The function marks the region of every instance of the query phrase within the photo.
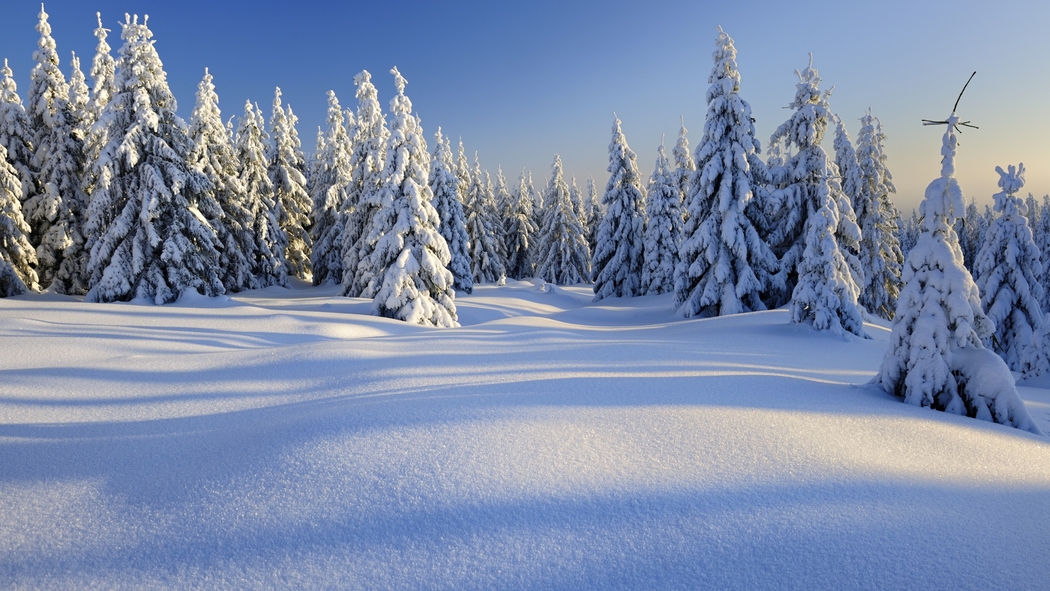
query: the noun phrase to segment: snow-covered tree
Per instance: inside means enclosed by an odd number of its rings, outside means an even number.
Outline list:
[[[348,186],[353,178],[350,157],[352,146],[352,137],[349,132],[353,127],[353,120],[345,125],[344,113],[334,92],[328,90],[327,132],[322,147],[320,139],[318,143],[320,151],[316,156],[315,177],[311,189],[311,218],[312,222],[311,233],[312,244],[311,263],[314,286],[328,283],[341,284],[344,273],[342,251],[343,223],[341,216]]]
[[[37,187],[33,161],[34,153],[32,136],[27,115],[13,78],[13,73],[5,59],[3,68],[0,72],[4,78],[0,83],[0,145],[6,149],[6,159],[15,169],[22,188],[20,198],[23,202],[36,194]]]
[[[422,325],[442,327],[458,327],[453,275],[447,268],[451,259],[447,243],[438,230],[439,216],[432,204],[432,196],[427,180],[430,164],[425,139],[417,117],[412,116],[412,104],[404,92],[406,81],[395,66],[392,70],[397,93],[389,105],[392,117],[383,172],[384,183],[376,200],[379,207],[368,239],[375,246],[370,255],[371,267],[377,271],[372,282],[379,287],[368,289],[375,294],[372,309],[374,314]]]
[[[682,117],[679,135],[676,145],[672,151],[672,155],[675,163],[674,175],[675,183],[679,190],[682,203],[686,203],[688,196],[690,179],[696,170],[696,163],[690,150],[690,145],[687,135],[688,131],[684,123],[684,117]],[[688,217],[688,212],[683,209],[682,213],[684,217]]]
[[[248,257],[252,267],[252,287],[259,288],[273,285],[288,286],[288,265],[285,258],[288,240],[279,223],[279,204],[276,200],[274,187],[267,173],[268,167],[267,155],[269,140],[264,129],[264,118],[258,106],[246,101],[244,113],[240,119],[235,138],[235,148],[240,166],[239,177],[248,197],[248,205],[252,215],[252,227],[255,240],[254,247]]]
[[[911,215],[903,219],[898,234],[901,245],[901,251],[906,261],[910,251],[917,243],[921,230],[916,210],[912,210]]]
[[[506,274],[499,248],[499,235],[495,232],[498,224],[502,230],[502,225],[496,217],[495,202],[487,189],[481,167],[476,153],[464,204],[465,216],[465,225],[470,241],[470,250],[473,279],[476,284],[489,283],[501,285],[505,282]]]
[[[767,210],[774,212],[769,242],[779,259],[780,270],[773,276],[766,303],[772,307],[778,307],[795,298],[795,288],[800,282],[801,266],[808,249],[816,256],[816,248],[824,259],[834,265],[834,269],[807,265],[806,272],[821,274],[824,279],[811,276],[798,304],[801,317],[814,318],[832,309],[847,330],[860,326],[855,320],[857,286],[863,282],[864,274],[852,253],[859,247],[860,234],[852,208],[838,181],[838,171],[821,146],[832,115],[827,99],[830,94],[819,90],[820,77],[812,65],[812,55],[809,66],[797,74],[799,78],[795,98],[790,106],[795,110],[791,117],[776,130],[770,140],[771,145],[796,150],[794,154],[784,155],[783,163],[771,165],[769,169],[773,187],[768,196]],[[809,228],[809,219],[826,206],[835,210],[825,213]],[[823,226],[834,222],[831,235],[826,237]],[[826,288],[815,289],[815,282],[828,281]],[[833,291],[841,302],[837,304],[831,301]],[[849,269],[839,268],[840,258]],[[833,247],[837,253],[824,250]]]
[[[1012,370],[1021,370],[1022,350],[1029,345],[1034,334],[1042,326],[1042,303],[1044,299],[1044,268],[1040,253],[1028,225],[1026,204],[1016,194],[1024,185],[1024,165],[1010,165],[1007,172],[996,166],[996,172],[1000,175],[999,186],[1002,190],[994,195],[995,210],[999,215],[992,222],[976,262],[978,277],[976,283],[980,291],[983,309],[995,327],[994,333],[983,340],[984,344],[998,353]]]
[[[525,279],[533,276],[534,265],[532,259],[534,247],[533,243],[537,236],[537,230],[533,220],[533,212],[531,195],[528,187],[526,173],[524,169],[519,177],[518,186],[513,195],[509,210],[504,219],[504,232],[507,242],[507,275],[516,279]]]
[[[858,155],[843,121],[838,115],[832,115],[836,129],[833,147],[835,152],[835,165],[839,172],[842,191],[846,195],[855,211],[858,207],[856,202],[861,183]]]
[[[683,316],[732,314],[765,309],[761,296],[777,266],[776,258],[755,227],[750,215],[756,209],[749,206],[755,198],[755,191],[765,180],[765,168],[760,157],[760,142],[756,139],[750,104],[739,96],[740,76],[736,63],[736,52],[732,38],[719,28],[707,95],[708,108],[703,136],[696,146],[695,171],[688,186],[686,206],[689,212],[679,252],[680,261],[675,271],[675,306]]]
[[[1037,431],[1017,393],[1005,363],[981,344],[994,332],[994,326],[981,309],[979,290],[965,268],[953,224],[964,205],[962,190],[955,178],[956,128],[961,122],[954,112],[943,122],[947,127],[943,138],[941,175],[928,186],[920,209],[922,232],[916,245],[909,253],[903,271],[904,287],[901,292],[893,322],[890,344],[875,382],[907,403],[1010,425],[1023,429]],[[984,378],[977,382],[972,379],[982,373]]]
[[[436,145],[431,160],[431,166],[428,184],[433,195],[433,203],[439,219],[439,231],[444,238],[449,248],[450,254],[449,270],[453,275],[455,289],[470,294],[473,290],[473,277],[469,249],[469,238],[465,225],[465,217],[462,205],[459,200],[458,179],[455,173],[455,164],[452,154],[450,141],[443,136],[439,126],[436,136]]]
[[[311,201],[306,189],[306,179],[301,156],[301,145],[295,130],[295,121],[290,105],[286,111],[282,104],[280,88],[276,88],[270,123],[271,142],[269,147],[267,173],[274,190],[274,199],[277,206],[278,224],[287,241],[285,256],[289,274],[304,280],[310,275],[310,262],[311,240],[306,228],[309,224]]]
[[[59,59],[46,12],[41,8],[37,29],[40,34],[28,94],[29,126],[33,134],[39,193],[28,198],[23,205],[23,213],[32,230],[31,241],[37,249],[39,279],[43,288],[53,285],[57,293],[82,294],[86,289],[84,240],[80,230],[87,200],[80,187],[84,164],[82,143],[77,137],[77,124],[69,102],[69,86],[59,68]]]
[[[94,123],[93,113],[90,109],[90,90],[87,85],[85,76],[80,66],[79,59],[73,51],[70,64],[69,95],[68,99],[74,135],[81,143],[81,158],[83,158],[83,144],[86,140],[91,127]]]
[[[605,211],[598,233],[592,264],[594,271],[594,290],[596,302],[608,297],[630,297],[643,295],[642,274],[644,260],[645,196],[636,162],[636,155],[629,147],[621,130],[619,118],[614,116],[612,139],[609,149],[610,159],[608,170],[611,174],[602,201]]]
[[[545,219],[540,235],[541,239],[536,258],[536,278],[559,285],[583,283],[588,281],[591,273],[590,263],[591,259],[583,228],[575,214],[563,176],[562,162],[559,155],[555,155],[551,176],[548,181],[543,201],[547,204]]]
[[[858,256],[861,266],[865,271],[865,280],[861,288],[859,303],[871,313],[886,319],[891,319],[902,284],[901,271],[904,259],[898,238],[897,217],[889,197],[895,190],[890,173],[886,165],[886,157],[883,147],[884,136],[879,121],[868,111],[861,120],[861,130],[858,138],[856,155],[857,173],[843,176],[847,183],[856,183],[853,199],[854,208],[861,231],[861,238]]]
[[[602,220],[604,216],[604,210],[593,179],[589,177],[587,181],[587,188],[588,214],[586,222],[584,225],[589,250],[593,252],[597,244],[598,231]],[[534,193],[531,189],[531,172],[530,175],[530,193]]]
[[[115,94],[97,125],[105,125],[108,140],[95,164],[97,181],[87,214],[86,233],[94,238],[90,244],[89,285],[86,301],[102,302],[143,298],[161,304],[175,301],[184,291],[195,290],[211,297],[225,292],[218,275],[219,261],[215,233],[198,210],[197,200],[211,188],[207,177],[186,162],[192,147],[184,122],[176,116],[177,103],[168,86],[162,64],[156,52],[146,21],[128,16],[123,27]]]
[[[9,162],[6,148],[0,144],[0,297],[8,297],[22,294],[29,290],[39,289],[35,268],[36,260],[35,252],[28,238],[30,229],[20,212],[24,187],[16,168]]]
[[[370,81],[370,73],[363,71],[354,78],[358,97],[357,127],[351,159],[353,175],[343,212],[344,233],[342,247],[344,265],[343,294],[351,296],[374,297],[375,293],[369,285],[377,286],[378,269],[371,267],[371,253],[376,243],[369,238],[374,220],[380,206],[378,194],[385,181],[383,175],[385,170],[386,150],[390,135],[377,96],[377,91]]]
[[[675,270],[678,265],[682,231],[682,199],[675,174],[667,158],[663,144],[659,147],[656,163],[647,188],[646,215],[648,221],[644,234],[645,239],[644,250],[642,284],[642,293],[649,295],[668,293],[674,291]]]
[[[976,280],[977,275],[976,264],[977,256],[983,244],[988,227],[990,221],[980,212],[975,200],[971,199],[966,208],[964,216],[956,220],[955,227],[964,259],[964,265]]]
[[[83,148],[85,163],[84,173],[81,184],[82,189],[87,196],[93,194],[97,180],[94,176],[95,163],[107,139],[104,134],[107,128],[105,124],[97,124],[109,102],[115,93],[115,61],[111,54],[111,49],[107,41],[109,30],[103,27],[100,13],[96,13],[98,24],[94,34],[98,41],[92,63],[91,74],[93,85],[87,109],[91,125],[87,132]]]

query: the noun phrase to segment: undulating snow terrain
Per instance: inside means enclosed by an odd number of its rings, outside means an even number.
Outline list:
[[[592,302],[591,287],[565,288],[511,281],[505,286],[480,286],[456,299],[462,329],[428,329],[370,315],[371,301],[337,296],[339,287],[272,287],[227,298],[186,298],[172,305],[94,304],[48,293],[0,300],[0,588],[405,588],[1050,589],[1050,440],[1012,428],[908,405],[866,383],[876,374],[887,346],[888,329],[866,324],[871,340],[835,335],[790,323],[787,309],[686,321],[671,313],[672,294]],[[1050,433],[1049,381],[1018,388],[1036,422]]]

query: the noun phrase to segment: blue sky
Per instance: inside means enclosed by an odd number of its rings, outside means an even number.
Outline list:
[[[721,25],[736,41],[743,97],[751,103],[762,143],[787,116],[798,70],[806,66],[810,51],[826,87],[836,87],[830,102],[856,136],[860,117],[868,107],[882,120],[900,208],[910,210],[939,171],[939,145],[943,129],[922,127],[921,118],[945,118],[969,73],[978,72],[960,105],[958,113],[981,127],[962,134],[957,175],[967,196],[989,204],[998,179],[993,167],[1024,161],[1028,172],[1025,190],[1040,195],[1050,192],[1050,120],[1044,112],[1050,103],[1050,45],[1044,32],[1050,9],[1041,4],[1008,0],[994,4],[961,1],[817,2],[592,1],[470,2],[276,2],[64,0],[45,3],[66,73],[71,49],[77,52],[87,72],[94,49],[95,11],[101,11],[115,53],[124,13],[149,14],[158,49],[184,117],[188,118],[204,67],[212,71],[225,118],[242,112],[246,98],[259,103],[268,114],[275,85],[297,112],[305,149],[312,150],[317,126],[324,123],[327,90],[334,89],[345,106],[356,106],[352,76],[364,68],[371,71],[385,108],[394,89],[388,71],[395,64],[410,82],[407,89],[431,142],[437,126],[479,154],[482,166],[494,172],[499,164],[511,180],[524,168],[531,169],[538,184],[548,175],[554,152],[561,153],[568,174],[594,178],[601,192],[607,179],[607,153],[614,110],[645,174],[650,171],[663,133],[670,148],[677,136],[679,117],[684,115],[693,147],[701,136],[716,25]],[[0,56],[9,58],[24,97],[36,39],[37,2],[3,0],[5,34],[0,37]]]

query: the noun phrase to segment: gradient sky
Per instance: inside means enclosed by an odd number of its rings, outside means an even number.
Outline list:
[[[431,142],[437,127],[479,153],[481,165],[494,173],[499,164],[512,182],[523,167],[532,170],[538,186],[549,173],[554,152],[561,154],[568,175],[594,178],[601,193],[607,180],[608,147],[614,110],[645,174],[651,172],[662,133],[670,149],[684,115],[693,148],[701,137],[706,107],[704,99],[718,24],[736,40],[743,97],[751,103],[762,144],[786,117],[797,79],[794,70],[805,67],[811,51],[825,88],[835,86],[831,107],[846,120],[855,139],[864,110],[870,107],[884,125],[890,166],[898,191],[895,201],[904,211],[916,207],[928,182],[939,174],[941,127],[922,127],[921,118],[944,119],[970,72],[978,71],[959,107],[959,116],[981,127],[961,135],[957,175],[967,197],[989,204],[998,179],[993,167],[1025,162],[1028,182],[1023,192],[1050,193],[1050,44],[1046,33],[1050,8],[1041,2],[895,1],[874,3],[828,2],[587,1],[471,2],[366,1],[226,2],[219,0],[60,0],[45,3],[66,76],[71,51],[76,51],[87,74],[94,51],[95,12],[100,10],[116,54],[123,13],[146,14],[183,117],[188,119],[205,66],[213,73],[224,117],[242,113],[246,98],[259,103],[268,117],[275,85],[297,112],[305,150],[312,151],[318,126],[324,124],[327,89],[335,90],[343,105],[356,108],[352,76],[364,68],[371,72],[385,110],[394,90],[388,71],[395,64],[409,82],[407,89]],[[22,0],[2,0],[4,33],[0,38],[0,58],[8,57],[24,98],[38,35],[34,29],[40,4]]]

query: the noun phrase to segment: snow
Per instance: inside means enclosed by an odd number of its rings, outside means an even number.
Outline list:
[[[786,309],[681,321],[671,311],[671,294],[590,302],[592,288],[517,281],[480,287],[455,299],[462,328],[433,329],[369,315],[370,300],[338,297],[339,285],[313,287],[293,277],[289,285],[212,298],[186,293],[174,305],[96,304],[49,292],[0,300],[0,588],[407,588],[1032,589],[1050,586],[1050,441],[1019,429],[908,405],[867,382],[877,371],[890,337],[886,324],[865,324],[871,341],[791,323]],[[1039,428],[1050,430],[1050,381],[1039,378],[1017,388]]]

